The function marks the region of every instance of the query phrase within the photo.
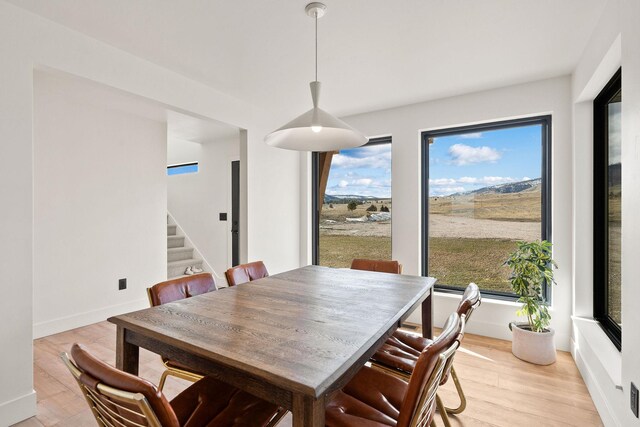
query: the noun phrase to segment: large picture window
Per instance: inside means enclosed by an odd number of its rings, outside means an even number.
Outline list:
[[[594,278],[594,316],[617,347],[621,349],[621,330],[622,326],[621,293],[622,278],[621,269],[621,227],[622,217],[621,213],[622,191],[621,132],[621,102],[622,98],[621,69],[613,77],[594,101]]]
[[[459,292],[471,282],[478,284],[484,294],[512,298],[508,268],[502,264],[516,247],[516,241],[551,240],[550,207],[550,134],[551,118],[546,116],[486,124],[423,132],[423,274],[438,278],[437,288],[444,291]]]
[[[350,267],[353,258],[378,259],[391,259],[391,220],[392,210],[391,187],[391,137],[373,139],[362,147],[326,153],[313,153],[314,195],[313,199],[314,225],[313,260],[314,264],[331,267]]]

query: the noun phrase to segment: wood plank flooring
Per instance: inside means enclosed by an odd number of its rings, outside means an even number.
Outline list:
[[[467,409],[461,415],[449,417],[453,426],[517,426],[521,427],[534,426],[603,426],[575,364],[569,353],[558,352],[558,361],[553,365],[544,367],[532,365],[519,360],[511,355],[511,342],[467,334],[462,347],[456,355],[455,366],[468,399]],[[73,342],[85,344],[93,354],[110,364],[115,363],[115,326],[106,322],[95,324],[40,339],[34,341],[34,386],[38,399],[37,416],[16,425],[21,427],[42,426],[92,426],[96,425],[79,389],[59,357],[60,352],[69,350]],[[159,356],[141,349],[140,360],[140,375],[157,384],[163,369]],[[165,387],[165,392],[170,399],[190,383],[170,377]],[[440,389],[440,393],[447,406],[457,406],[456,394],[451,382]],[[278,426],[287,427],[291,425],[290,413]],[[439,427],[443,425],[438,415],[436,422]]]

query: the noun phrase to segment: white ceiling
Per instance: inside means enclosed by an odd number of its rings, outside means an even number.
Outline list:
[[[325,0],[329,11],[319,22],[319,80],[323,82],[322,107],[338,115],[344,115],[401,105],[570,73],[575,66],[604,8],[606,0]],[[304,12],[305,0],[8,0],[14,4],[204,83],[256,105],[294,115],[310,107],[308,82],[313,80],[313,22]]]

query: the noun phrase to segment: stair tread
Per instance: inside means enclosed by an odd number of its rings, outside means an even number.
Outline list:
[[[191,251],[195,248],[183,246],[181,247],[177,247],[167,248],[168,250],[168,252],[184,252]]]
[[[175,261],[169,261],[168,263],[168,267],[186,266],[190,266],[200,264],[204,261],[201,259],[196,258],[192,258],[190,259],[181,260]]]
[[[182,239],[186,236],[174,235],[168,235],[167,238],[170,239],[175,239],[179,238]]]

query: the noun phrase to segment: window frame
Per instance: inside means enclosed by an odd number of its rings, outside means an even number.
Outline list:
[[[311,180],[312,192],[312,210],[311,214],[312,234],[312,265],[319,265],[319,245],[320,241],[319,230],[319,217],[320,213],[318,204],[319,170],[319,152],[312,152],[311,169],[312,178]],[[377,145],[388,144],[392,144],[392,135],[372,138],[371,137],[367,143],[359,147],[353,147],[356,148],[360,148]],[[393,180],[392,183],[392,191],[391,198],[393,201]],[[393,238],[391,238],[391,246],[393,251]],[[393,162],[393,155],[392,157],[392,164]]]
[[[593,188],[593,306],[593,318],[598,321],[603,330],[619,351],[621,351],[621,327],[608,315],[609,265],[608,259],[609,253],[609,242],[608,235],[609,231],[608,216],[609,207],[608,198],[608,164],[609,158],[608,119],[608,105],[617,92],[622,90],[622,70],[620,67],[593,101],[593,169],[594,173]]]
[[[428,277],[429,242],[429,139],[466,133],[491,131],[539,124],[542,125],[541,138],[542,149],[541,168],[541,202],[542,206],[541,219],[541,238],[552,243],[552,120],[552,115],[540,115],[471,125],[457,126],[440,129],[422,131],[421,136],[421,210],[421,248],[422,252],[421,263],[421,274]],[[482,295],[489,298],[510,301],[519,299],[514,293],[481,290]],[[438,292],[454,294],[462,294],[465,289],[436,283],[435,288]],[[543,297],[549,305],[553,302],[550,286],[543,286]]]

